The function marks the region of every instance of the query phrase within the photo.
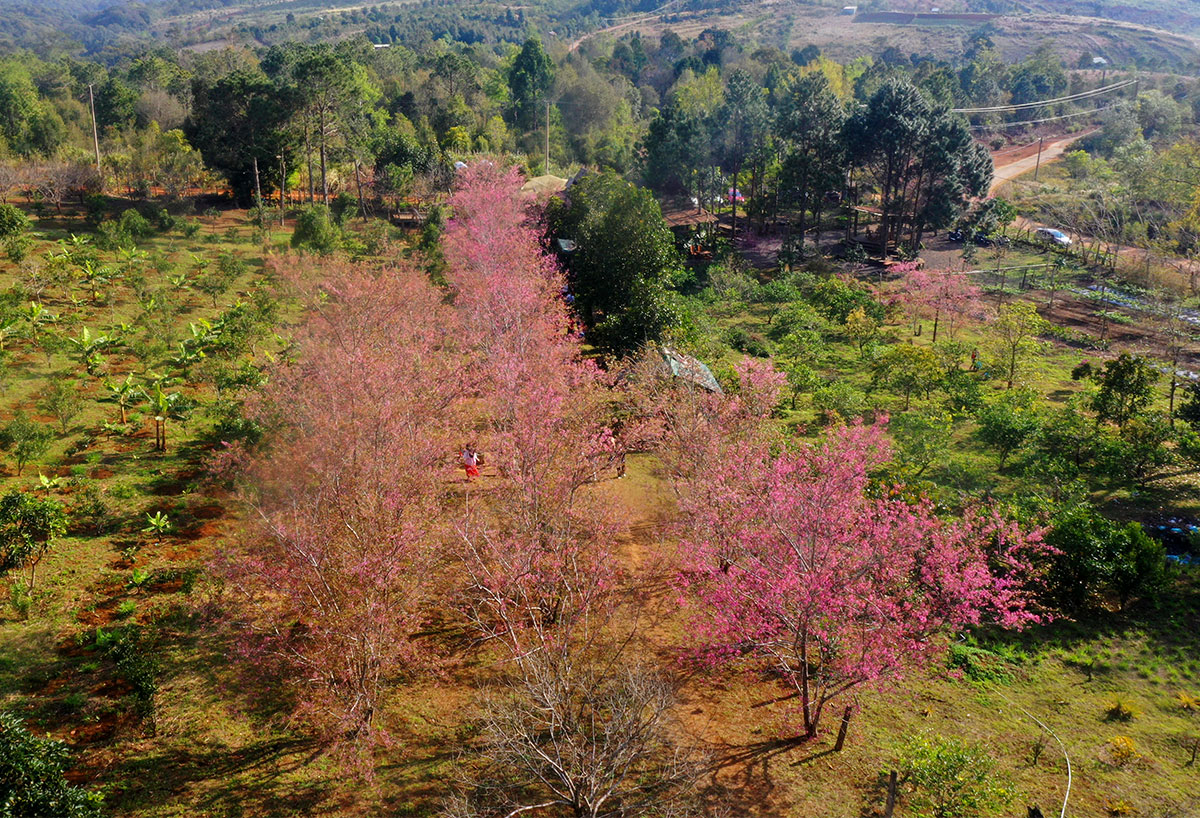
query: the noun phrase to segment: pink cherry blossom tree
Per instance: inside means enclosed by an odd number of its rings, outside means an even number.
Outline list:
[[[1031,556],[1041,547],[1038,532],[1025,532],[992,512],[974,513],[961,520],[943,520],[927,501],[912,503],[872,488],[868,474],[891,456],[882,425],[838,427],[814,444],[775,453],[768,447],[750,446],[734,450],[702,478],[702,485],[683,498],[693,533],[683,544],[689,556],[680,581],[692,606],[697,635],[708,645],[706,656],[713,662],[748,662],[767,666],[798,695],[803,735],[816,736],[828,703],[866,684],[895,678],[937,656],[944,636],[967,626],[990,622],[1016,628],[1039,619],[1026,589]]]
[[[901,299],[911,313],[933,322],[932,341],[936,343],[940,326],[944,326],[947,334],[953,339],[958,329],[969,319],[982,320],[985,314],[982,306],[980,289],[972,283],[967,275],[957,271],[934,269],[917,269],[915,265],[910,269],[906,269],[901,280]]]
[[[445,560],[438,543],[445,541],[443,468],[453,431],[465,416],[461,398],[469,381],[455,313],[417,267],[408,264],[380,269],[324,261],[320,270],[294,269],[279,272],[299,289],[309,308],[289,357],[271,369],[269,383],[249,405],[249,413],[268,430],[268,443],[246,460],[242,492],[260,523],[217,567],[224,580],[241,656],[294,694],[300,717],[335,744],[356,750],[360,758],[380,735],[375,718],[387,680],[420,669],[430,653],[429,645],[415,636],[429,616],[440,590]]]
[[[518,195],[520,183],[515,171],[479,163],[460,172],[444,243],[450,282],[481,386],[475,426],[483,430],[488,459],[500,477],[484,498],[465,509],[459,528],[466,553],[471,615],[484,636],[501,638],[517,656],[559,640],[579,621],[588,619],[613,585],[617,569],[611,547],[622,523],[613,503],[585,487],[612,468],[624,448],[608,421],[608,381],[593,363],[582,358],[577,340],[569,335],[562,274],[540,245],[540,232]]]

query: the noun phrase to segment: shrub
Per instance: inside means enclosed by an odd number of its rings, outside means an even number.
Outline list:
[[[146,238],[152,235],[154,230],[150,222],[135,209],[127,209],[117,222],[120,231],[136,239]]]
[[[313,205],[302,210],[297,217],[296,226],[291,239],[292,247],[324,254],[332,253],[340,244],[340,232],[331,218],[329,210],[322,205]]]
[[[1109,721],[1117,721],[1126,722],[1131,721],[1137,717],[1138,713],[1134,707],[1119,697],[1117,697],[1105,707],[1105,719]]]
[[[978,818],[1001,811],[1013,800],[1013,787],[997,773],[992,755],[983,747],[952,738],[922,736],[911,741],[902,751],[899,766],[911,791],[909,802],[911,809],[908,814],[922,818]]]
[[[54,540],[66,533],[68,518],[61,503],[51,499],[41,499],[13,489],[0,498],[0,576],[10,571],[22,569],[26,570],[28,587],[32,589],[35,582],[37,565],[50,549]]]
[[[741,327],[731,327],[726,334],[726,343],[735,350],[756,357],[769,357],[769,352],[764,341]]]
[[[123,247],[130,247],[135,243],[132,237],[118,222],[111,220],[103,220],[96,227],[96,236],[95,240],[96,246],[103,250],[111,252]]]
[[[53,435],[44,425],[31,420],[22,412],[18,412],[12,421],[0,430],[0,450],[10,451],[17,466],[17,473],[19,477],[27,463],[38,458],[49,448]]]
[[[12,236],[2,241],[5,255],[13,264],[20,265],[28,256],[33,243],[29,236],[22,234],[23,235]]]
[[[68,754],[67,746],[61,741],[38,738],[27,730],[15,714],[0,711],[0,813],[7,816],[61,816],[65,818],[100,818],[101,795],[68,784],[64,775]]]
[[[131,624],[116,627],[109,631],[97,629],[95,635],[95,646],[114,662],[117,675],[131,685],[138,715],[153,725],[154,711],[154,700],[158,687],[158,664],[152,655],[152,645],[139,626]]]
[[[0,240],[7,239],[20,235],[30,228],[31,222],[24,213],[13,205],[5,204],[0,204]]]
[[[1115,736],[1106,743],[1103,754],[1106,761],[1113,766],[1124,767],[1139,760],[1143,757],[1138,749],[1136,743],[1130,736]]]
[[[870,292],[856,284],[850,283],[834,275],[817,282],[808,294],[808,298],[818,312],[834,323],[844,324],[851,313],[857,309],[861,309],[864,315],[879,324],[885,320],[885,308],[871,297]]]
[[[25,620],[28,616],[32,601],[28,586],[23,579],[18,578],[13,580],[10,586],[10,602],[14,611],[20,619]]]
[[[827,421],[841,420],[850,421],[860,418],[866,412],[867,406],[865,394],[844,381],[838,380],[814,391],[812,400],[814,408],[820,417]]]
[[[354,214],[357,209],[357,200],[354,196],[344,191],[337,194],[334,198],[330,206],[331,215],[336,223],[339,227],[344,227],[347,222]]]
[[[1111,816],[1124,816],[1133,814],[1134,809],[1130,802],[1124,799],[1118,798],[1105,798],[1104,810]]]

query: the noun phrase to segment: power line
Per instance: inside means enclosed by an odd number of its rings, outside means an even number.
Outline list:
[[[1097,114],[1110,109],[1114,106],[1110,104],[1101,108],[1070,113],[1057,116],[1018,122],[1012,122],[996,124],[990,124],[973,125],[969,127],[973,130],[993,130],[1041,123],[1082,116]]]
[[[976,114],[1006,112],[1035,108],[1083,99],[1100,95],[1136,84],[1139,80],[1127,80],[1107,86],[1058,98],[1010,105],[988,107],[951,109],[951,113]]]

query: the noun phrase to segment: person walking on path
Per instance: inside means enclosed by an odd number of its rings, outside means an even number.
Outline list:
[[[479,456],[472,443],[465,446],[460,458],[462,466],[466,474],[466,478],[467,482],[471,482],[475,478],[480,476],[479,465]]]

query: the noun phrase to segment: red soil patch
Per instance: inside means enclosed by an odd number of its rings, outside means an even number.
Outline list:
[[[224,507],[220,505],[212,504],[198,507],[192,510],[192,516],[198,520],[211,520],[223,517],[226,511]]]
[[[116,599],[109,599],[97,605],[94,610],[80,610],[77,615],[77,621],[87,628],[102,627],[111,623],[115,617]]]
[[[179,536],[184,539],[192,541],[209,538],[214,538],[220,536],[222,532],[222,525],[218,522],[210,520],[184,530],[180,531]]]
[[[107,479],[113,477],[115,473],[113,470],[103,467],[97,467],[91,471],[90,476],[93,479]]]
[[[159,550],[159,556],[163,559],[178,563],[200,562],[211,553],[211,547],[201,542],[202,537],[198,536],[182,542],[166,544]]]

